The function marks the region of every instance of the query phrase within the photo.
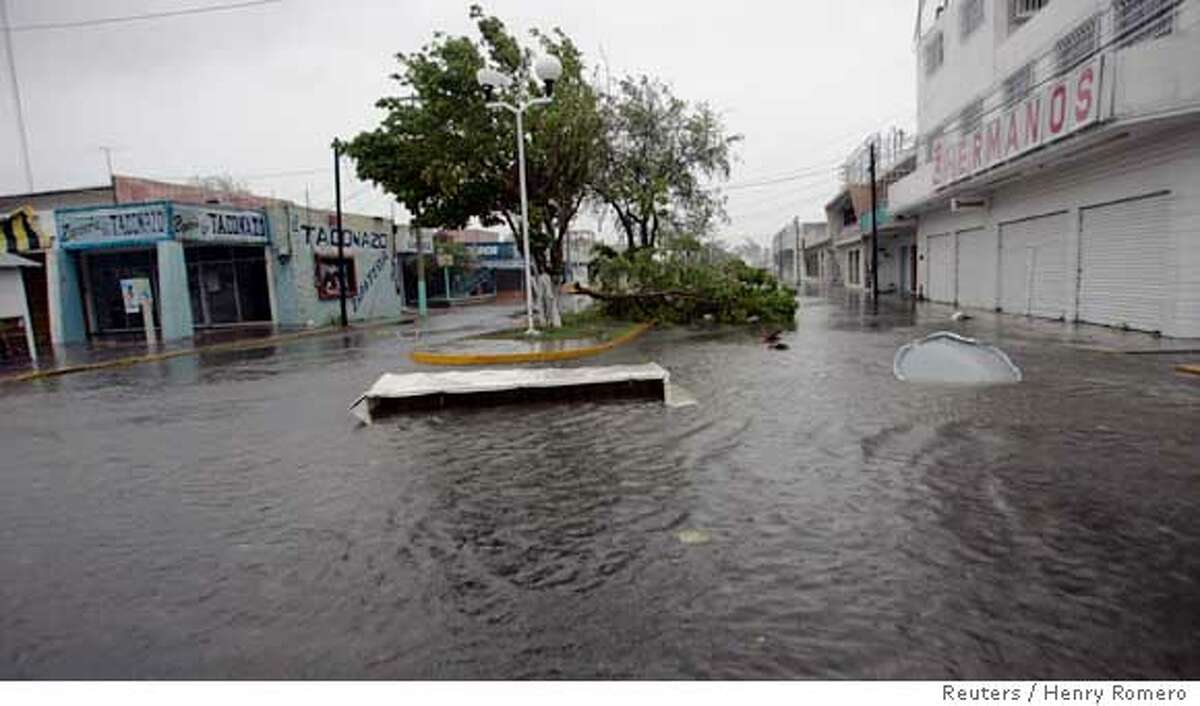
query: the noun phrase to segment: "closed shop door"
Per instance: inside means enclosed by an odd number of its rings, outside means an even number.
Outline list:
[[[993,309],[996,305],[996,267],[997,247],[994,229],[977,228],[957,232],[957,301],[964,306]]]
[[[1081,209],[1079,318],[1084,321],[1151,331],[1163,331],[1169,304],[1170,195],[1156,195],[1115,204]]]
[[[1067,238],[1069,218],[1067,213],[1063,212],[1000,225],[1000,305],[1005,312],[1051,318],[1066,318],[1072,306],[1070,297],[1072,278],[1067,262]]]
[[[953,258],[953,236],[950,234],[930,235],[927,240],[927,289],[926,296],[933,301],[952,303],[955,299],[955,290]]]

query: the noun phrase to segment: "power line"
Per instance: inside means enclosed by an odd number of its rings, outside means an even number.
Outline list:
[[[243,2],[220,5],[207,6],[170,11],[84,20],[27,24],[28,25],[7,26],[7,21],[4,29],[14,32],[36,31],[73,28],[130,22],[242,9],[270,4],[282,3],[284,0],[248,0]]]
[[[811,178],[829,172],[841,160],[833,160],[826,163],[793,173],[789,175],[755,182],[736,183],[719,187],[721,191],[733,191],[745,189],[756,188]]]

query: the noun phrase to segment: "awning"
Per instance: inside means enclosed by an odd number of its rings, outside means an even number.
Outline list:
[[[0,217],[0,252],[16,253],[43,250],[51,247],[51,238],[40,230],[37,216],[31,207],[24,206]]]

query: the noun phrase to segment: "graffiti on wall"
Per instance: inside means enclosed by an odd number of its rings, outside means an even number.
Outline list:
[[[383,250],[388,249],[388,239],[389,233],[358,230],[342,227],[343,247],[348,248]],[[328,228],[319,224],[306,224],[300,223],[295,226],[299,236],[301,234],[307,247],[334,247],[338,245],[336,233],[336,228]]]
[[[367,271],[362,280],[358,283],[357,292],[353,301],[354,311],[357,313],[368,297],[377,281],[381,279],[381,275],[390,262],[392,266],[392,278],[395,279],[395,272],[394,259],[385,253],[378,256]]]

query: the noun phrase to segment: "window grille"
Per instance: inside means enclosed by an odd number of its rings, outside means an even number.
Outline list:
[[[1050,0],[1010,0],[1011,16],[1013,24],[1021,24],[1030,19],[1048,4]]]
[[[1055,48],[1056,66],[1059,71],[1065,71],[1075,66],[1096,52],[1098,44],[1098,16],[1093,16],[1078,25],[1068,33],[1056,41]]]
[[[1005,79],[1003,83],[1004,101],[1003,105],[1006,107],[1015,104],[1024,98],[1030,91],[1033,84],[1034,70],[1034,62],[1031,61]]]
[[[1182,0],[1113,0],[1114,16],[1114,33],[1119,46],[1123,47],[1170,34],[1174,28],[1176,11]]]

